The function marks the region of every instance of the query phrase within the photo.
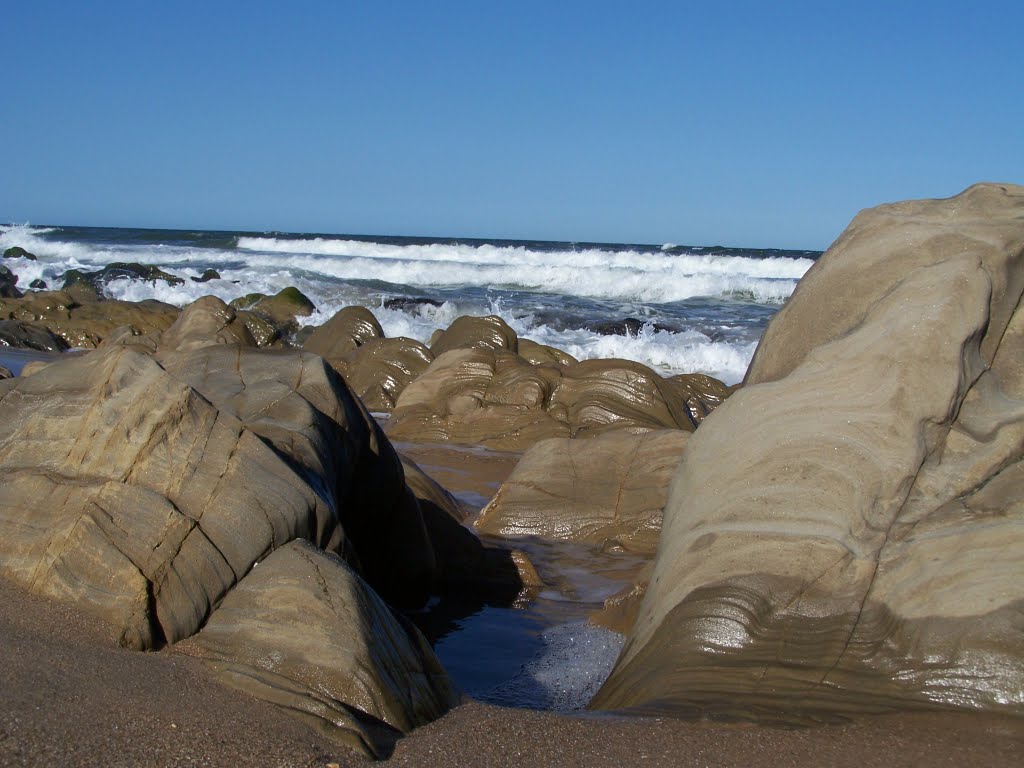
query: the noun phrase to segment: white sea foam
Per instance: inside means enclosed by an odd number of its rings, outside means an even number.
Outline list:
[[[239,237],[241,251],[154,243],[100,244],[61,239],[59,230],[13,225],[0,227],[0,250],[18,244],[39,257],[38,261],[7,259],[3,262],[18,275],[21,288],[40,278],[54,288],[66,269],[94,270],[118,260],[160,265],[164,270],[185,280],[183,284],[121,280],[113,281],[103,289],[112,298],[135,301],[154,298],[180,307],[210,293],[227,301],[252,292],[273,293],[291,284],[311,298],[319,310],[304,322],[320,325],[345,305],[360,304],[372,308],[388,337],[404,336],[427,342],[434,331],[446,327],[459,315],[498,314],[523,337],[559,348],[579,359],[615,357],[642,362],[665,374],[701,371],[733,384],[742,378],[755,348],[754,339],[713,340],[698,331],[676,333],[645,327],[636,335],[605,336],[583,328],[556,329],[496,299],[462,297],[435,307],[426,303],[406,311],[382,308],[382,299],[405,289],[513,286],[545,294],[584,296],[618,304],[610,310],[624,316],[648,317],[657,313],[648,306],[693,296],[743,294],[764,304],[786,299],[811,261],[807,259],[622,252],[590,250],[542,252],[516,246],[396,245],[347,240],[296,240]],[[200,283],[188,279],[213,265],[223,279]],[[390,293],[372,280],[396,285]]]
[[[609,676],[625,640],[622,635],[584,622],[576,622],[551,627],[542,634],[543,648],[525,665],[515,677],[480,697],[484,700],[501,705],[569,712],[582,710]]]
[[[763,303],[780,302],[789,296],[797,281],[812,264],[811,259],[786,257],[752,258],[733,255],[673,254],[595,249],[545,251],[519,246],[440,244],[400,245],[352,240],[239,237],[239,248],[249,252],[248,263],[265,269],[286,268],[314,270],[337,279],[378,280],[398,284],[440,287],[494,286],[560,294],[661,303],[683,300],[698,296],[746,296]]]

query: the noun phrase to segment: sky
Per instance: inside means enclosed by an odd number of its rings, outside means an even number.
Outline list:
[[[1018,2],[675,2],[444,2],[107,2],[33,2],[3,3],[4,59],[0,97],[0,222],[15,223],[532,239],[824,249],[861,208],[901,199],[951,196],[978,180],[1024,183],[1024,3]]]

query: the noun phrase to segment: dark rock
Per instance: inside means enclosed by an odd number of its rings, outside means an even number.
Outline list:
[[[589,323],[583,327],[601,335],[629,335],[637,336],[646,324],[650,323],[654,331],[666,331],[677,333],[681,331],[679,327],[663,324],[665,323],[647,321],[632,317],[628,317],[621,320],[613,320]]]
[[[160,280],[172,286],[183,284],[184,280],[168,273],[153,265],[144,265],[136,263],[126,263],[116,262],[105,266],[98,271],[90,272],[74,269],[66,271],[63,275],[63,290],[77,283],[86,283],[99,290],[105,285],[114,280],[125,279],[153,282]]]
[[[18,281],[18,276],[6,267],[0,265],[0,298],[21,298],[23,294],[15,287]]]
[[[46,282],[41,279],[37,278],[30,282],[29,287],[36,290],[46,290],[47,286]]]
[[[220,273],[213,269],[207,269],[198,277],[192,276],[190,279],[195,282],[204,283],[213,280],[217,280],[221,279]]]
[[[0,346],[56,352],[64,351],[70,347],[65,340],[43,327],[14,320],[0,320]]]
[[[441,307],[444,302],[427,297],[392,297],[383,300],[383,308],[408,312],[411,310],[415,310],[425,306]]]
[[[3,258],[24,258],[33,261],[37,261],[37,256],[27,251],[23,247],[17,246],[13,246],[6,249],[3,254]]]

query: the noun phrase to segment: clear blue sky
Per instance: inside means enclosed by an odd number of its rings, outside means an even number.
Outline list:
[[[31,2],[5,2],[0,134],[0,221],[106,225],[500,237],[824,248],[861,208],[906,197],[945,197],[978,180],[1024,182],[1024,2],[628,2],[255,2]]]

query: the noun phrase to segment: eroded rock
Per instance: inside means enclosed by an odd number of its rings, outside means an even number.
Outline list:
[[[272,550],[298,537],[345,556],[384,597],[404,606],[423,602],[434,579],[434,554],[393,450],[338,376],[315,356],[296,353],[265,353],[236,346],[216,346],[165,354],[160,362],[121,345],[52,364],[30,377],[0,381],[0,538],[0,574],[35,592],[72,601],[110,623],[120,644],[145,649],[192,635],[231,586]]]
[[[303,342],[303,348],[322,357],[332,363],[339,361],[355,349],[372,340],[384,337],[384,332],[376,318],[370,310],[361,306],[349,306],[340,310],[325,323],[314,330]]]
[[[501,318],[494,315],[481,317],[463,316],[458,318],[445,330],[439,333],[431,342],[430,347],[433,354],[437,356],[454,349],[481,348],[496,350],[507,350],[514,353],[518,351],[518,338],[516,332]]]
[[[607,433],[590,440],[552,439],[541,441],[527,450],[511,475],[474,524],[483,533],[507,536],[534,536],[575,541],[605,548],[611,547],[652,554],[657,546],[669,482],[678,466],[690,434],[679,430],[662,430],[640,434],[621,431]]]
[[[721,406],[691,440],[669,496],[655,571],[627,647],[592,707],[793,720],[899,708],[959,708],[1024,714],[1024,653],[1019,622],[1024,603],[1024,464],[1024,312],[1024,187],[979,184],[952,199],[902,202],[864,211],[811,269],[766,331],[742,389]]]
[[[207,659],[224,682],[299,714],[349,744],[375,757],[388,756],[397,737],[439,717],[458,702],[458,694],[424,637],[407,621],[398,619],[366,583],[337,556],[321,552],[306,542],[294,541],[274,551],[249,572],[225,598],[200,633],[187,643],[188,650]]]
[[[449,351],[434,359],[426,371],[406,387],[399,397],[387,429],[394,438],[439,442],[449,441],[486,445],[493,448],[515,450],[547,437],[569,435],[569,425],[549,414],[543,406],[550,398],[558,377],[554,367],[536,368],[514,354],[485,348],[463,348]]]
[[[425,371],[434,357],[428,348],[420,342],[402,337],[392,339],[372,338],[354,349],[340,359],[333,359],[332,363],[369,409],[376,412],[391,412],[399,396],[410,383]]]
[[[693,430],[730,390],[717,380],[700,375],[667,380],[642,364],[623,360],[590,360],[564,366],[550,362],[534,365],[509,351],[478,347],[452,350],[437,357],[419,377],[405,388],[397,401],[387,430],[395,439],[480,444],[499,449],[520,450],[548,437],[591,437],[614,429],[642,432],[660,429]]]

